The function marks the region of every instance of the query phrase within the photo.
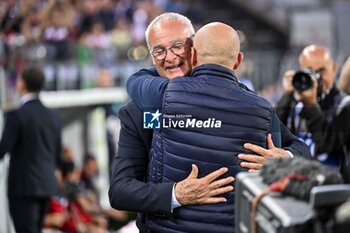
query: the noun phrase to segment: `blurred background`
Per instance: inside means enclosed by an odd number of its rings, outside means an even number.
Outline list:
[[[59,111],[63,122],[63,146],[71,155],[77,169],[82,169],[84,159],[89,155],[96,158],[98,169],[95,179],[100,205],[107,209],[109,205],[107,197],[110,163],[117,149],[119,122],[117,113],[120,106],[129,100],[124,88],[125,80],[137,70],[152,65],[145,41],[144,32],[149,22],[156,16],[165,11],[178,12],[190,18],[196,29],[207,22],[220,21],[229,24],[238,30],[241,41],[241,49],[245,54],[245,60],[242,66],[237,72],[238,78],[252,86],[257,93],[275,103],[282,94],[281,79],[285,70],[298,68],[298,55],[303,47],[312,43],[321,44],[331,49],[339,67],[350,54],[350,0],[222,0],[218,1],[202,0],[1,0],[0,5],[0,130],[3,125],[3,113],[17,106],[19,97],[15,90],[17,76],[28,62],[37,64],[44,70],[47,80],[45,90],[41,97],[45,104]],[[7,160],[0,162],[0,206],[7,206],[5,184]],[[10,232],[9,219],[6,208],[0,208],[0,233]],[[109,228],[115,230],[133,218],[129,215],[129,219],[122,218]]]

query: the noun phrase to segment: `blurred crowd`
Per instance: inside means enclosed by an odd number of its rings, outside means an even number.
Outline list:
[[[124,80],[137,69],[145,66],[145,63],[150,64],[144,38],[144,32],[150,20],[163,11],[173,11],[187,15],[196,23],[200,21],[200,13],[190,7],[192,1],[178,0],[83,0],[8,0],[0,2],[0,63],[5,69],[10,85],[15,83],[16,76],[28,62],[41,64],[48,80],[46,90],[86,88],[97,86],[97,78],[102,69],[111,73],[113,86],[123,85]]]
[[[64,148],[63,153],[63,161],[60,170],[56,171],[57,182],[59,186],[59,192],[51,198],[47,212],[44,221],[44,233],[60,232],[73,233],[86,233],[90,232],[99,233],[109,232],[118,228],[129,220],[129,215],[125,212],[120,211],[110,208],[105,208],[100,205],[99,198],[100,193],[96,183],[99,174],[98,169],[98,165],[96,159],[93,155],[86,155],[81,168],[79,168],[75,165],[73,151],[69,148]]]

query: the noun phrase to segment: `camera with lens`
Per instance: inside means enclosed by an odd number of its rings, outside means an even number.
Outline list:
[[[311,88],[313,85],[313,80],[317,80],[319,85],[317,86],[320,88],[321,77],[321,73],[310,68],[307,68],[296,72],[294,76],[293,75],[292,84],[293,86],[296,91],[302,92],[306,90]]]

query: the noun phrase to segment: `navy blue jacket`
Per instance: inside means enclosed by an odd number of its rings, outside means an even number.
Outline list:
[[[162,108],[163,100],[163,96],[169,82],[169,80],[160,76],[154,67],[149,68],[140,70],[129,78],[126,83],[126,87],[129,95],[136,106],[143,110],[156,110]],[[311,156],[309,149],[306,144],[293,135],[289,130],[278,118],[274,119],[279,122],[280,126],[281,136],[281,147],[286,150],[290,151],[294,156],[301,156],[310,160]],[[272,127],[271,132],[278,131],[278,127],[275,126],[275,131]],[[278,143],[278,137],[273,139],[274,143]],[[244,87],[243,83],[241,87]]]
[[[205,120],[206,118],[222,120],[222,126],[218,129],[199,129],[195,128],[183,130],[171,129],[162,129],[156,133],[154,138],[149,169],[149,179],[154,183],[160,183],[177,182],[184,179],[191,170],[191,164],[195,163],[199,166],[200,176],[204,176],[226,165],[229,169],[228,175],[234,176],[240,171],[245,170],[239,166],[241,161],[236,156],[240,153],[248,153],[243,147],[244,142],[249,141],[266,148],[266,134],[271,131],[271,127],[275,114],[271,105],[266,100],[243,88],[230,70],[216,65],[203,65],[193,70],[192,77],[177,78],[169,83],[164,95],[163,114],[171,115],[182,114],[190,114],[192,118]],[[224,195],[229,202],[223,204],[190,206],[185,206],[177,209],[176,218],[162,219],[150,216],[147,222],[149,228],[158,232],[234,232],[234,203],[233,192]]]

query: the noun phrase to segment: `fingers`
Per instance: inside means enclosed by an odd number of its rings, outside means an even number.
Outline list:
[[[269,133],[267,137],[267,141],[268,149],[272,149],[275,148],[274,144],[272,140],[272,135]]]
[[[217,193],[221,194],[232,190],[234,188],[230,185],[226,186],[234,181],[234,177],[229,177],[218,180],[215,180],[229,170],[226,168],[222,168],[215,171],[202,178],[197,178],[198,174],[198,167],[193,164],[192,166],[192,170],[189,176],[183,180],[177,183],[175,187],[175,195],[178,202],[184,205],[211,203],[223,202],[227,200],[221,199],[211,199],[210,193],[215,190],[214,194],[217,195]],[[208,203],[208,198],[210,201]]]
[[[210,197],[214,197],[221,194],[224,194],[233,190],[235,188],[232,186],[225,186],[227,187],[223,187],[210,191],[209,195]]]
[[[265,157],[251,154],[240,154],[239,153],[238,158],[246,162],[251,162],[261,164],[265,162]]]
[[[214,182],[210,183],[209,188],[212,189],[220,188],[224,186],[232,183],[235,179],[234,177],[230,176],[231,177],[227,177],[219,180],[213,181]]]
[[[197,166],[194,164],[192,164],[192,168],[191,172],[188,177],[188,178],[192,179],[190,178],[194,179],[198,177],[199,170]]]
[[[220,197],[209,197],[211,198],[207,198],[200,203],[201,204],[209,204],[222,203],[227,201],[226,198]]]
[[[231,177],[228,177],[217,181],[215,181],[208,186],[205,191],[203,189],[203,192],[197,194],[196,196],[197,204],[212,204],[221,202],[225,202],[227,201],[225,198],[221,197],[216,197],[219,195],[224,194],[233,190],[235,188],[231,185],[225,186],[226,185],[233,182],[235,178]]]
[[[268,155],[268,150],[267,150],[262,147],[249,143],[245,143],[244,146],[244,148],[254,152],[259,155],[261,156],[265,156]]]
[[[262,164],[256,163],[247,162],[244,162],[240,163],[240,165],[241,167],[246,168],[250,171],[251,170],[260,170],[262,166]]]
[[[251,169],[249,169],[248,172],[259,172],[259,170]]]
[[[202,178],[204,180],[209,183],[210,183],[215,180],[219,177],[224,174],[228,171],[228,168],[224,167],[222,168],[221,168],[209,174]]]
[[[311,80],[313,81],[313,86],[315,91],[317,91],[318,85],[318,80],[316,79]]]
[[[292,83],[292,79],[295,73],[295,71],[293,70],[289,70],[285,72],[283,80],[283,88],[286,94],[288,94],[292,93],[294,89]]]
[[[287,157],[291,157],[290,156],[287,151],[281,148],[279,148],[275,147],[271,152],[271,158]]]

